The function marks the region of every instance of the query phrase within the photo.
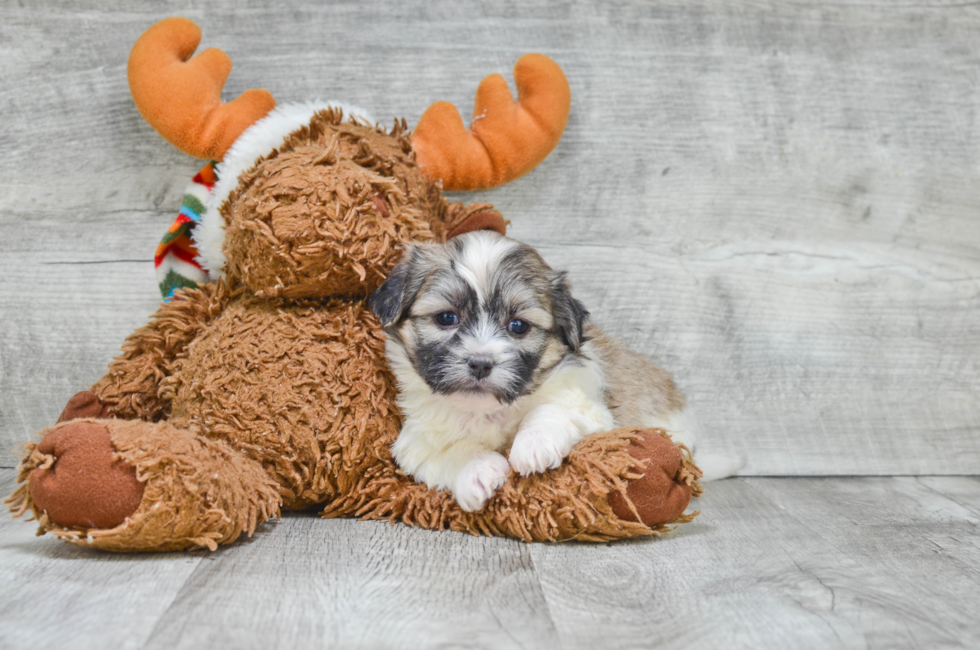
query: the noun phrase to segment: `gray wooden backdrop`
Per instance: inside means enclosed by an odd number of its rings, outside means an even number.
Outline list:
[[[0,9],[0,466],[14,466],[13,447],[54,420],[71,394],[98,379],[128,333],[143,323],[159,303],[151,259],[155,245],[175,215],[183,188],[200,164],[174,150],[145,124],[130,101],[125,72],[128,49],[143,30],[167,14],[191,17],[204,29],[203,45],[223,48],[236,63],[225,96],[265,86],[282,102],[320,97],[360,104],[385,122],[402,115],[412,124],[433,100],[453,100],[468,117],[476,84],[489,72],[506,74],[524,51],[542,51],[561,63],[572,86],[573,104],[567,132],[553,155],[532,174],[508,186],[464,198],[491,201],[513,221],[512,235],[542,249],[553,265],[566,268],[597,321],[673,371],[697,408],[704,428],[703,447],[743,454],[747,475],[976,474],[980,462],[980,137],[980,6],[955,2],[452,2],[240,2],[1,1]]]
[[[574,92],[566,137],[550,158],[529,176],[498,190],[461,197],[494,202],[513,222],[512,235],[540,247],[555,266],[566,268],[597,321],[673,371],[700,413],[704,448],[743,454],[746,474],[792,478],[740,478],[709,485],[694,522],[663,538],[608,545],[526,543],[295,514],[263,526],[254,538],[210,554],[107,555],[33,537],[33,525],[0,516],[0,648],[421,648],[425,647],[548,648],[866,648],[979,646],[980,482],[975,476],[798,478],[802,475],[977,474],[980,457],[980,5],[957,2],[493,2],[330,2],[0,0],[0,494],[14,487],[14,446],[55,420],[67,398],[99,377],[127,335],[159,305],[151,257],[199,163],[172,149],[141,120],[129,97],[124,68],[130,47],[144,29],[166,15],[188,15],[204,28],[204,45],[226,49],[236,63],[225,96],[264,85],[281,101],[336,98],[361,105],[387,121],[402,115],[412,124],[432,101],[448,98],[468,114],[477,82],[489,72],[508,73],[520,53],[544,51],[564,66]]]

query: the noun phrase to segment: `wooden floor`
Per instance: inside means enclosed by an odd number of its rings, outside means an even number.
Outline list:
[[[477,82],[488,73],[505,74],[525,51],[546,52],[566,70],[574,97],[568,127],[555,152],[532,173],[496,191],[457,195],[455,200],[492,202],[512,222],[510,234],[537,247],[554,266],[568,269],[576,292],[600,324],[672,371],[700,416],[703,449],[741,455],[743,477],[709,485],[697,521],[662,539],[609,545],[537,545],[298,515],[264,526],[252,540],[212,553],[123,556],[87,552],[33,534],[33,524],[0,517],[0,649],[173,648],[691,648],[980,647],[980,76],[980,7],[960,0],[752,0],[551,0],[361,1],[137,0],[0,0],[0,494],[12,489],[16,446],[55,420],[68,398],[99,378],[127,334],[146,322],[159,303],[152,263],[154,247],[174,218],[185,184],[202,164],[170,148],[138,115],[126,86],[126,56],[139,33],[164,16],[185,15],[202,25],[205,47],[222,47],[235,61],[225,99],[252,87],[268,87],[280,102],[333,98],[365,107],[381,121],[404,116],[411,126],[432,101],[450,100],[468,114]]]
[[[111,555],[77,549],[50,538],[34,539],[30,524],[1,519],[0,528],[0,648],[162,648],[498,648],[899,648],[980,647],[980,479],[957,477],[738,478],[712,484],[698,505],[704,513],[691,524],[660,539],[608,545],[565,544],[547,545],[418,530],[401,525],[295,516],[265,526],[249,541],[214,552],[150,555]],[[12,472],[3,469],[1,487],[10,489]]]

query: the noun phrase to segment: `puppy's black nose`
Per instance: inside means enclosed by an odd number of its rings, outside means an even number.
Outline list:
[[[476,379],[482,379],[489,375],[494,365],[492,360],[489,357],[481,356],[470,358],[468,363],[471,373]]]

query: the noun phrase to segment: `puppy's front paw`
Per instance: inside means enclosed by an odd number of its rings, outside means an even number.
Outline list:
[[[571,450],[572,435],[558,422],[545,424],[540,422],[521,429],[516,436],[509,455],[510,466],[523,477],[558,467]]]
[[[456,479],[454,495],[458,503],[463,510],[470,512],[475,512],[481,510],[494,493],[506,482],[510,467],[508,461],[501,454],[494,452],[488,452],[477,456],[466,464]]]

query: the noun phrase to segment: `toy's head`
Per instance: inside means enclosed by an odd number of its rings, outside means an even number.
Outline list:
[[[410,138],[403,121],[388,130],[378,126],[363,110],[334,103],[277,105],[267,90],[249,90],[233,101],[222,104],[219,94],[232,65],[225,54],[212,48],[191,59],[200,39],[200,29],[187,19],[171,18],[154,25],[136,42],[129,60],[129,80],[134,99],[143,117],[176,147],[191,155],[219,160],[217,181],[194,236],[201,263],[213,278],[226,277],[265,297],[305,298],[344,295],[367,295],[379,286],[398,259],[402,243],[434,241],[479,227],[504,231],[503,217],[488,208],[468,215],[467,223],[458,223],[440,191],[498,187],[528,172],[549,154],[560,138],[567,120],[570,98],[567,82],[558,65],[542,55],[524,55],[514,69],[520,98],[516,104],[499,74],[485,78],[477,92],[472,129],[466,130],[454,105],[439,101],[426,111]]]
[[[430,241],[441,237],[446,206],[436,185],[424,177],[411,159],[411,147],[398,124],[389,132],[355,121],[345,121],[341,109],[309,107],[313,114],[303,116],[304,125],[283,136],[283,144],[237,174],[222,176],[212,195],[197,248],[210,269],[221,269],[261,297],[303,298],[367,293],[379,285],[396,261],[400,244],[411,241]],[[238,142],[225,156],[226,164],[252,158],[251,152],[241,155]],[[219,219],[208,218],[214,209]],[[270,117],[279,117],[277,108]]]

